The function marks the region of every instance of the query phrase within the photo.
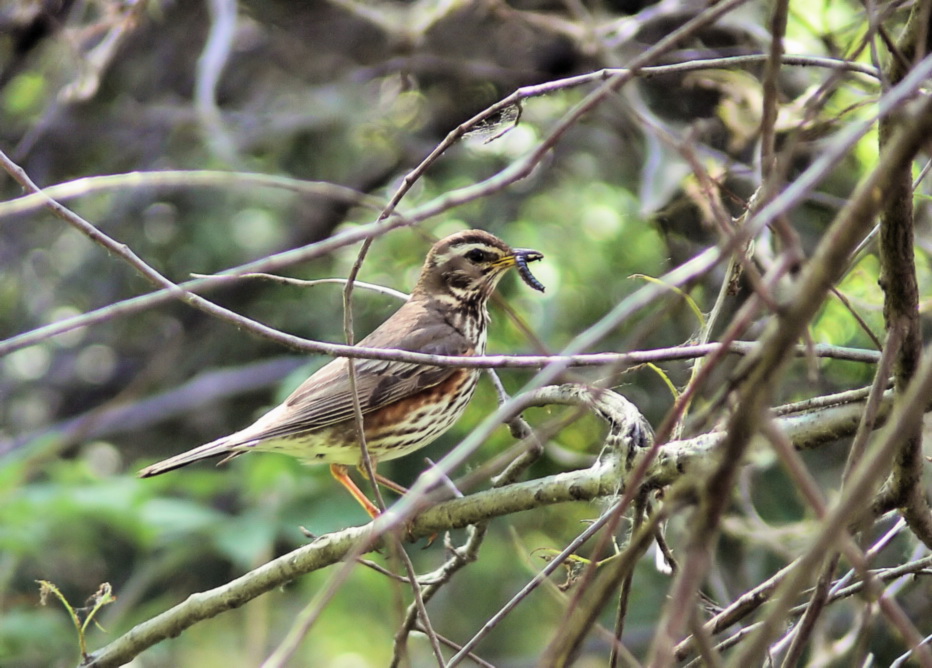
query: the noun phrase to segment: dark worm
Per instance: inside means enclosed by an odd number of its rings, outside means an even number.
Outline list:
[[[528,262],[538,261],[543,259],[544,255],[536,251],[517,249],[515,251],[515,260],[519,275],[528,286],[536,290],[543,292],[545,291],[545,287],[531,272],[528,266]]]

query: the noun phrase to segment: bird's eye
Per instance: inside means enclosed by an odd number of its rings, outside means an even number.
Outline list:
[[[480,249],[475,248],[468,251],[465,255],[466,259],[474,263],[482,263],[491,261],[493,258],[492,254]]]

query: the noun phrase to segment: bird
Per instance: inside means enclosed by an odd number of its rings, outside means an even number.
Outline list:
[[[526,263],[541,260],[544,254],[531,249],[513,248],[489,232],[473,228],[437,240],[428,253],[410,298],[391,316],[356,345],[363,347],[391,349],[450,356],[472,356],[485,354],[489,321],[487,303],[500,279],[514,266],[527,285],[543,292],[544,286],[531,274]],[[306,463],[329,463],[332,476],[342,484],[373,519],[380,511],[357,486],[347,471],[353,465],[364,473],[347,358],[334,359],[311,375],[284,401],[244,429],[146,467],[138,473],[143,478],[159,475],[201,460],[223,456],[222,462],[249,452],[276,452],[291,455]],[[354,360],[356,391],[363,418],[363,433],[373,472],[377,463],[401,457],[430,444],[454,425],[463,413],[476,388],[480,370],[375,359]],[[376,473],[377,481],[400,491],[404,490]]]

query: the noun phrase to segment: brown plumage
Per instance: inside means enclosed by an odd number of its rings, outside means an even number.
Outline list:
[[[487,300],[508,268],[543,258],[540,253],[526,249],[513,249],[492,234],[479,230],[469,230],[449,236],[435,244],[428,254],[416,286],[409,300],[376,330],[359,342],[359,346],[413,351],[441,355],[473,355],[485,353],[488,319]],[[221,456],[229,458],[252,451],[283,452],[310,463],[329,463],[333,474],[373,516],[378,511],[349,478],[345,467],[360,464],[361,452],[357,435],[346,358],[337,358],[313,374],[283,402],[243,430],[142,469],[139,477],[152,477],[203,459]],[[364,432],[368,451],[373,461],[394,459],[426,446],[450,428],[462,414],[477,385],[478,370],[429,366],[381,360],[359,359],[354,362],[358,398],[364,418]]]

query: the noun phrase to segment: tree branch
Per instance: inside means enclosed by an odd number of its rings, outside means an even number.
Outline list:
[[[915,374],[922,355],[922,337],[919,313],[919,289],[916,275],[913,202],[912,163],[905,162],[896,166],[884,195],[881,216],[879,253],[881,264],[880,285],[884,293],[884,319],[888,331],[895,330],[900,342],[894,370],[896,392],[903,393]],[[932,548],[932,513],[922,485],[923,460],[922,455],[922,422],[916,418],[896,458],[887,489],[888,505],[899,506],[910,528],[928,547]],[[907,56],[908,63],[892,57],[885,71],[892,84],[897,84],[907,75],[909,66],[924,49],[921,40],[928,30],[928,3],[917,3],[912,9],[905,33],[898,43],[898,50]],[[879,149],[882,157],[890,148],[895,133],[907,118],[892,114],[882,119],[879,126]]]
[[[428,505],[426,509],[409,522],[410,537],[414,540],[514,513],[554,504],[617,496],[623,484],[625,472],[635,469],[647,452],[643,445],[643,419],[632,405],[614,392],[576,385],[546,386],[525,399],[524,406],[558,403],[590,406],[612,425],[602,454],[592,467],[475,493],[465,497]],[[186,601],[139,625],[105,647],[93,653],[82,666],[86,668],[104,668],[123,664],[157,642],[177,635],[196,623],[241,605],[300,576],[340,562],[363,546],[363,552],[377,549],[385,530],[395,525],[394,508],[389,508],[385,515],[362,527],[354,527],[323,536],[314,542],[280,557],[220,587],[190,596]],[[776,419],[775,423],[799,449],[808,448],[855,432],[863,403],[852,404],[819,410],[805,415]],[[711,434],[702,437],[668,444],[662,448],[648,472],[645,484],[649,487],[663,487],[681,478],[695,463],[707,461],[725,435]]]
[[[686,567],[678,573],[664,618],[664,628],[653,638],[652,655],[659,665],[666,665],[671,661],[674,644],[684,629],[693,600],[710,562],[712,547],[717,537],[720,520],[730,497],[725,491],[732,489],[738,466],[760,425],[760,420],[788,360],[785,351],[797,341],[843,270],[851,253],[870,230],[874,216],[881,206],[880,195],[886,191],[895,168],[910,162],[932,131],[932,101],[926,100],[899,130],[879,164],[858,186],[827,232],[801,275],[792,299],[787,302],[778,318],[773,320],[761,338],[761,354],[745,358],[736,370],[732,387],[740,388],[738,404],[728,424],[727,434],[716,457],[716,470],[703,481],[702,504],[697,512],[687,550]],[[932,59],[927,58],[886,96],[886,113],[890,113],[895,98],[901,105],[915,90],[920,81],[932,71]],[[763,630],[750,646],[761,654],[766,646],[763,639],[770,630]],[[773,215],[767,213],[781,197],[777,198],[760,212],[757,223]],[[784,191],[784,195],[805,180],[805,174]],[[749,661],[758,661],[758,654],[746,654]]]

